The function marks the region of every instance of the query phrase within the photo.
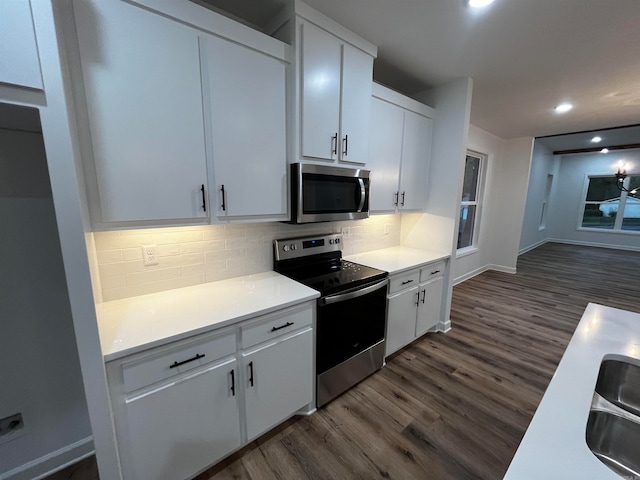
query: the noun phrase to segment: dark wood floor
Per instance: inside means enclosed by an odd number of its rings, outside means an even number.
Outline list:
[[[502,478],[581,316],[588,302],[595,302],[640,313],[640,253],[556,244],[547,244],[519,257],[517,275],[487,272],[454,287],[451,317],[453,328],[448,334],[429,334],[394,355],[384,368],[310,417],[292,419],[201,476],[197,480],[224,479],[448,479],[498,479]],[[61,471],[50,480],[95,478],[95,461],[93,457],[75,466],[75,477]]]

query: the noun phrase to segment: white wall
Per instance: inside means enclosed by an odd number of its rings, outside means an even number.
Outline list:
[[[522,228],[519,250],[521,254],[543,243],[551,236],[551,205],[555,204],[554,197],[559,178],[560,158],[553,155],[553,152],[536,140],[533,148],[526,205]],[[547,220],[545,228],[541,229],[540,225],[542,212],[542,208],[546,191],[547,178],[549,174],[553,175],[553,180],[549,202],[547,206]]]
[[[521,225],[526,201],[527,183],[531,153],[532,138],[504,140],[471,124],[469,132],[468,149],[487,156],[484,174],[484,181],[476,241],[477,250],[456,258],[453,263],[453,273],[454,283],[458,283],[489,269],[493,269],[512,273],[515,272]]]
[[[585,182],[588,175],[615,174],[615,165],[619,159],[624,159],[636,167],[632,173],[640,171],[640,150],[626,150],[624,151],[613,151],[607,154],[596,153],[567,155],[562,156],[560,160],[559,175],[560,182],[550,205],[550,215],[551,228],[549,240],[571,243],[634,250],[640,250],[640,235],[636,233],[613,233],[609,231],[578,230],[579,220],[581,216]]]
[[[91,451],[91,431],[84,392],[53,203],[48,176],[42,134],[0,129],[0,223],[2,230],[0,237],[0,347],[0,418],[22,412],[25,427],[20,436],[0,445],[0,479],[12,471],[17,475],[21,467],[54,452],[58,452],[80,442],[84,445],[84,451]]]
[[[493,207],[489,215],[487,227],[491,232],[490,251],[491,267],[515,273],[528,188],[530,165],[534,138],[528,137],[505,141],[503,152],[496,163],[493,179],[493,186],[490,192],[488,201]]]

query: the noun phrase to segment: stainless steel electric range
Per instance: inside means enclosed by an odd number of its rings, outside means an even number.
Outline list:
[[[316,350],[317,407],[324,405],[369,375],[382,367],[384,363],[386,316],[386,299],[388,284],[388,272],[343,260],[341,250],[342,236],[338,234],[322,235],[274,240],[274,270],[319,291],[322,295],[317,301]]]

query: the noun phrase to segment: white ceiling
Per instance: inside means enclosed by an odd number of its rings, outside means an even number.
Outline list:
[[[379,52],[374,75],[378,81],[411,95],[426,87],[441,84],[457,77],[468,76],[474,79],[471,120],[473,124],[503,138],[549,135],[640,123],[640,0],[497,0],[485,10],[468,9],[464,0],[305,0],[312,6],[378,46]],[[565,115],[554,114],[553,108],[562,101],[574,103],[574,109]]]

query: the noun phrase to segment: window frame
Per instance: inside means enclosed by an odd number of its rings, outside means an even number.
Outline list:
[[[615,181],[615,175],[610,173],[599,173],[597,174],[585,174],[582,194],[578,211],[578,218],[576,230],[581,231],[633,235],[640,235],[640,231],[634,230],[624,230],[621,228],[623,222],[626,203],[629,196],[627,192],[623,191],[620,192],[620,199],[617,212],[624,212],[620,215],[616,214],[616,218],[612,229],[604,228],[582,227],[585,208],[587,204],[599,204],[603,201],[593,201],[587,202],[586,199],[591,178],[610,178]],[[632,176],[639,176],[636,174],[630,174],[624,181],[624,187],[628,189]]]
[[[460,201],[458,212],[457,232],[459,233],[460,225],[460,214],[463,207],[468,206],[475,206],[475,215],[474,219],[470,245],[456,248],[456,259],[476,252],[479,250],[478,242],[480,221],[483,201],[485,170],[489,155],[472,150],[467,150],[463,160],[466,168],[466,160],[468,156],[479,159],[479,163],[476,187],[475,201]],[[462,182],[464,185],[464,170],[463,172]]]

